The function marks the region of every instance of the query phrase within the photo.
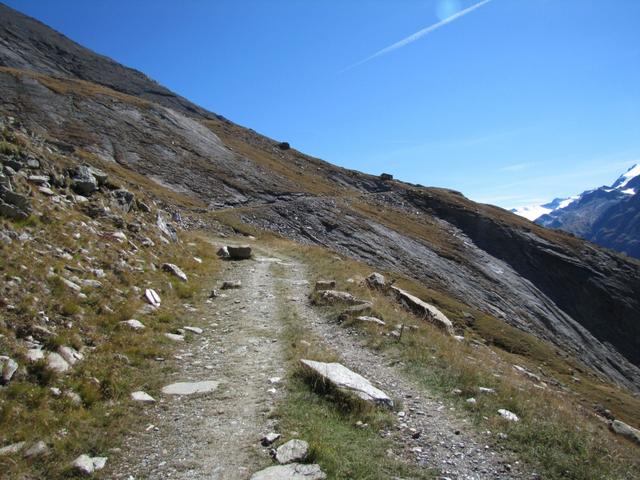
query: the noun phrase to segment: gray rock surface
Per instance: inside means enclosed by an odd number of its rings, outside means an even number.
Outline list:
[[[434,306],[403,290],[398,287],[392,286],[391,290],[396,296],[399,302],[401,302],[405,307],[413,312],[417,315],[423,317],[445,332],[450,335],[454,335],[454,330],[452,322],[438,309]]]
[[[353,394],[364,400],[389,407],[393,407],[393,402],[391,398],[381,390],[373,386],[367,379],[338,363],[327,363],[314,361],[305,359],[300,359],[301,363],[306,367],[310,369],[321,378],[330,383],[336,388],[342,391]]]
[[[170,263],[165,263],[161,266],[163,270],[170,273],[174,276],[181,280],[181,281],[186,282],[188,281],[188,278],[186,274],[177,265]]]
[[[275,458],[278,463],[283,464],[298,462],[303,462],[306,458],[308,454],[309,446],[306,441],[297,439],[292,439],[277,448]]]
[[[613,420],[610,425],[612,431],[640,445],[640,430],[637,429],[619,420]]]
[[[326,474],[321,469],[319,465],[315,464],[289,464],[287,465],[282,465],[269,467],[252,475],[249,480],[323,480],[327,478]]]
[[[68,362],[66,362],[64,358],[59,354],[55,352],[49,352],[46,357],[47,366],[52,370],[59,373],[63,373],[69,370],[71,367]]]
[[[214,392],[221,383],[217,381],[198,381],[194,382],[179,382],[168,385],[162,388],[162,392],[167,395],[188,395]]]
[[[14,374],[18,368],[18,363],[10,357],[6,356],[0,356],[0,384],[5,385],[12,379]]]

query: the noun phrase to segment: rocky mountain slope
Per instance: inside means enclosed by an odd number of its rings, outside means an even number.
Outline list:
[[[25,130],[41,136],[78,162],[100,167],[117,164],[151,182],[147,188],[168,188],[190,200],[179,205],[184,215],[197,214],[206,220],[222,219],[270,231],[307,244],[317,244],[400,275],[415,278],[434,291],[450,295],[469,307],[552,343],[615,382],[637,391],[640,386],[640,264],[575,238],[534,225],[500,209],[471,202],[457,192],[434,188],[424,188],[343,169],[306,155],[195,106],[142,75],[83,48],[45,26],[6,7],[0,5],[0,87],[3,99],[0,114],[17,118]],[[465,312],[451,312],[459,328]]]
[[[557,199],[545,205],[519,208],[512,211],[540,225],[569,232],[600,245],[640,259],[640,213],[637,206],[640,201],[640,165],[634,165],[610,186],[603,186],[566,199]]]

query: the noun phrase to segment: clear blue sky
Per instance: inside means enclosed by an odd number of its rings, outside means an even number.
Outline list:
[[[206,108],[313,155],[344,166],[376,174],[384,171],[410,182],[454,188],[473,199],[508,207],[539,202],[609,183],[640,158],[640,0],[492,0],[417,38],[354,67],[349,67],[423,29],[477,4],[480,0],[226,0],[126,0],[95,1],[77,0],[8,0],[9,5],[35,17],[90,48],[140,70]]]

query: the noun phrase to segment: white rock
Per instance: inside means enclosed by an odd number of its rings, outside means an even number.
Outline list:
[[[184,326],[183,329],[192,333],[197,334],[199,335],[203,333],[203,329],[202,329],[198,327],[188,326]]]
[[[165,337],[173,341],[181,342],[184,341],[184,336],[182,335],[170,333],[164,333]]]
[[[480,393],[493,394],[496,392],[495,389],[491,388],[483,387],[479,387],[478,390]]]
[[[108,459],[107,457],[92,457],[92,459],[93,465],[95,470],[102,470],[105,466]]]
[[[506,420],[508,421],[517,422],[519,421],[519,417],[517,415],[510,411],[505,409],[498,409],[498,414]]]
[[[161,303],[161,300],[158,294],[152,289],[146,289],[145,292],[144,297],[147,302],[151,305],[155,307],[159,307]]]
[[[93,473],[95,469],[93,461],[91,457],[85,454],[82,454],[73,461],[71,465],[73,469],[80,473],[85,475],[89,475]]]
[[[466,403],[472,404],[476,404],[477,402],[475,398],[471,397],[466,400]]]
[[[130,320],[121,321],[120,323],[125,326],[132,329],[133,330],[141,330],[145,328],[145,326],[143,323],[136,319],[128,319]]]
[[[627,438],[635,443],[640,444],[640,430],[637,429],[619,420],[615,420],[610,424],[611,430],[618,434]]]
[[[271,432],[264,436],[261,440],[261,444],[266,447],[272,444],[280,438],[281,436],[280,434],[273,432]]]
[[[66,362],[70,365],[74,365],[78,361],[82,360],[85,357],[79,352],[71,347],[65,346],[61,346],[58,348],[58,352]]]
[[[178,278],[182,281],[187,282],[188,278],[186,274],[176,265],[171,263],[165,263],[161,266],[163,270],[170,273]]]
[[[63,277],[59,277],[64,284],[69,288],[75,291],[79,292],[81,291],[81,287],[75,283]]]
[[[357,317],[357,321],[372,323],[383,326],[385,325],[385,322],[375,317],[369,316],[361,316]]]
[[[28,349],[25,356],[29,362],[35,362],[44,358],[44,352],[39,348],[34,348],[32,349]]]
[[[25,446],[25,442],[23,441],[24,442],[19,442],[0,448],[0,456],[9,455],[17,453]]]
[[[101,282],[97,280],[88,279],[84,279],[79,282],[85,287],[94,288],[102,288],[102,286],[103,286]]]
[[[60,354],[54,352],[50,352],[47,356],[47,365],[50,369],[59,373],[63,373],[69,370],[70,366]]]
[[[250,480],[323,480],[327,478],[325,473],[321,470],[319,465],[315,464],[303,464],[294,463],[286,465],[272,466],[254,474],[250,478]]]
[[[301,462],[305,460],[307,456],[309,447],[308,443],[305,441],[297,439],[292,439],[277,448],[276,453],[276,461],[281,464],[286,464],[296,462]]]
[[[48,445],[43,441],[41,440],[35,443],[24,452],[23,456],[26,458],[33,458],[41,456],[48,454],[49,450]]]
[[[393,407],[393,401],[387,394],[373,386],[367,379],[352,371],[338,363],[326,363],[303,359],[301,359],[301,363],[305,366],[309,368],[321,377],[332,384],[340,390],[353,394],[366,401],[384,405],[388,407]]]
[[[403,290],[392,285],[391,289],[395,294],[399,302],[417,315],[425,316],[427,320],[435,325],[442,330],[450,335],[454,335],[454,330],[452,322],[438,309],[434,306]]]
[[[14,360],[7,356],[0,356],[0,384],[7,384],[12,378],[14,374],[18,368],[18,363],[14,361]]]
[[[133,401],[147,403],[154,403],[156,400],[151,396],[147,393],[143,391],[136,391],[131,393],[131,398]]]
[[[219,387],[219,382],[215,381],[201,381],[197,382],[179,382],[163,387],[162,392],[168,395],[188,395],[200,393],[207,393],[215,391]]]

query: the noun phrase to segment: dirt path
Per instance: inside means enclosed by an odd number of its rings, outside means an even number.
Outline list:
[[[347,367],[363,375],[393,397],[402,399],[405,411],[393,429],[382,433],[394,441],[394,450],[390,454],[443,473],[441,478],[458,479],[494,479],[533,478],[519,473],[517,463],[485,446],[480,435],[472,431],[467,421],[457,416],[443,404],[403,376],[399,368],[389,365],[389,359],[364,347],[355,332],[336,326],[305,301],[310,289],[307,266],[292,259],[258,255],[255,261],[226,262],[221,280],[242,280],[242,289],[224,291],[225,296],[199,306],[193,314],[204,331],[178,351],[179,370],[166,382],[213,380],[221,383],[214,393],[189,396],[161,396],[152,408],[153,425],[129,439],[121,458],[114,461],[106,478],[143,479],[225,480],[246,479],[268,462],[266,452],[259,444],[260,436],[275,427],[268,418],[284,391],[282,383],[271,383],[269,379],[285,376],[281,338],[282,326],[278,321],[279,302],[287,302],[315,335],[341,355]]]
[[[270,383],[270,379],[284,376],[281,346],[279,342],[281,327],[277,318],[279,298],[275,295],[275,283],[270,273],[272,261],[258,259],[258,261],[226,262],[220,277],[225,280],[242,280],[242,289],[222,291],[225,296],[197,306],[194,323],[204,329],[203,335],[196,335],[175,354],[180,368],[166,383],[209,380],[221,382],[219,388],[212,393],[187,396],[160,395],[151,415],[153,426],[127,440],[121,459],[115,461],[115,468],[106,474],[106,478],[217,480],[246,479],[263,465],[267,459],[259,444],[260,436],[270,430],[268,416],[283,390],[282,385]]]

